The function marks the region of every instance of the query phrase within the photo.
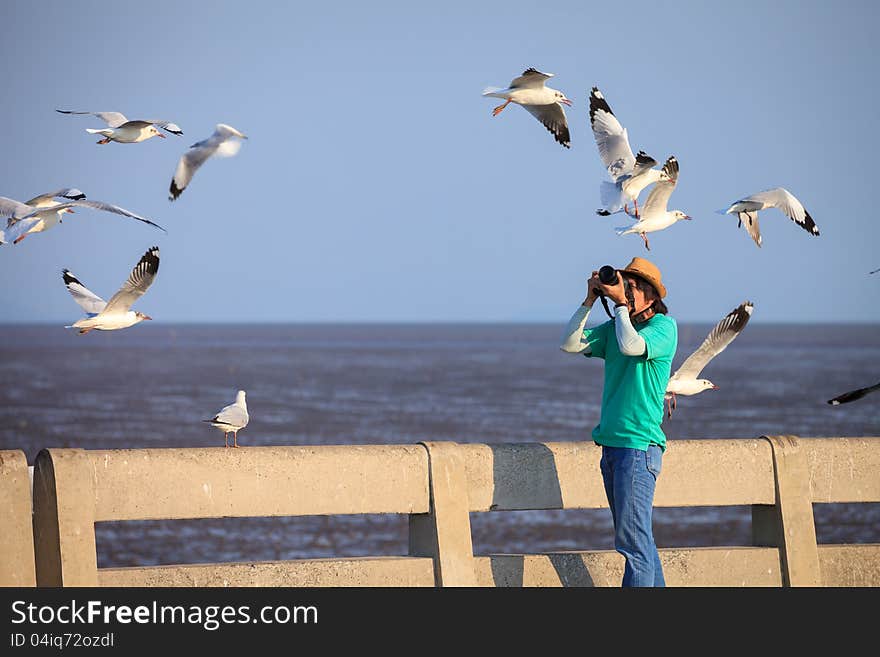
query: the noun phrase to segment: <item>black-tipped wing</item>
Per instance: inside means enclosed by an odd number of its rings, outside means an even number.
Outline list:
[[[880,390],[880,383],[874,385],[850,391],[829,400],[827,403],[833,405],[837,405],[851,402],[857,400],[874,391]]]
[[[554,74],[541,72],[534,68],[530,67],[522,73],[522,75],[512,80],[508,88],[515,88],[538,87],[544,86],[546,80],[554,76]]]
[[[152,283],[157,273],[159,265],[159,248],[155,246],[146,252],[135,266],[125,284],[111,298],[106,304],[105,313],[118,313],[127,312],[133,303],[145,293]]]
[[[773,207],[777,208],[802,228],[813,235],[818,236],[820,232],[814,221],[801,202],[785,188],[780,187],[763,191],[741,200],[740,203],[754,203],[762,205],[760,209]]]
[[[566,148],[570,148],[570,135],[566,117],[563,109],[559,103],[553,103],[542,105],[523,105],[523,107],[542,123],[554,137],[556,141]]]
[[[626,131],[619,122],[602,94],[597,87],[593,87],[590,96],[590,108],[589,113],[591,126],[600,156],[612,180],[616,182],[623,176],[632,173],[638,159],[633,155]],[[649,166],[654,166],[655,162]]]
[[[26,201],[26,205],[34,207],[45,205],[54,205],[55,199],[60,198],[71,200],[81,200],[86,198],[86,195],[78,189],[74,188],[61,188],[61,189],[45,193]]]
[[[668,177],[669,181],[660,181],[654,184],[642,209],[642,214],[648,214],[655,211],[666,212],[669,199],[676,186],[679,173],[679,166],[675,156],[670,156],[665,163],[663,167],[663,171]]]
[[[212,137],[192,145],[180,158],[169,188],[169,200],[176,200],[190,183],[195,173],[210,157],[214,155],[224,139],[215,133]]]
[[[712,330],[699,348],[692,353],[682,364],[674,374],[672,378],[680,377],[685,378],[697,378],[700,373],[711,360],[725,349],[742,331],[750,319],[753,309],[753,305],[750,301],[746,301],[726,315]]]
[[[107,302],[84,286],[69,270],[63,269],[62,274],[65,285],[75,301],[87,314],[94,315],[102,312],[107,305]]]

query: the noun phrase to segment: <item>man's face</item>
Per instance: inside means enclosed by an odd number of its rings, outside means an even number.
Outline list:
[[[631,316],[642,312],[652,304],[647,298],[640,286],[644,284],[634,276],[625,275],[624,278],[629,285],[633,301],[633,307],[630,308]]]

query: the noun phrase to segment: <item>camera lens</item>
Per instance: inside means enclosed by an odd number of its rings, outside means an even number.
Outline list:
[[[598,272],[598,277],[601,282],[606,285],[615,285],[618,281],[618,273],[611,265],[603,265]]]

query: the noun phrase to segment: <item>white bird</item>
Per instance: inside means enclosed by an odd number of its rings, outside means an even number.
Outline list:
[[[169,200],[173,201],[177,199],[190,182],[197,169],[208,159],[213,156],[224,157],[231,157],[238,153],[241,146],[241,139],[249,138],[229,125],[220,123],[216,125],[214,133],[208,138],[192,145],[189,149],[180,159],[170,185],[169,194]]]
[[[234,403],[226,406],[222,409],[211,419],[203,420],[203,422],[208,422],[213,426],[224,431],[225,447],[229,448],[228,441],[228,433],[233,433],[234,437],[234,442],[233,447],[237,448],[237,433],[248,425],[249,419],[246,402],[246,394],[244,390],[239,390]]]
[[[664,171],[653,168],[658,162],[641,150],[634,157],[629,143],[627,131],[619,122],[602,94],[597,87],[593,87],[590,96],[590,123],[601,158],[611,178],[611,182],[603,181],[600,186],[600,196],[603,208],[596,211],[598,215],[607,216],[623,209],[627,214],[629,201],[633,202],[635,207],[635,216],[639,218],[638,203],[638,195],[648,186],[666,178]]]
[[[84,207],[104,211],[135,219],[155,227],[166,233],[165,229],[152,221],[120,207],[101,201],[87,200],[80,190],[69,188],[36,197],[25,204],[5,197],[0,197],[0,218],[7,217],[6,231],[0,231],[0,244],[10,241],[17,244],[30,234],[43,232],[62,222],[62,215],[74,212],[73,207]],[[53,200],[59,196],[66,199],[60,202]]]
[[[493,109],[493,116],[497,116],[510,102],[521,105],[543,124],[554,137],[556,141],[566,148],[570,148],[570,135],[566,115],[561,105],[572,106],[571,102],[561,91],[545,86],[545,81],[555,74],[541,72],[534,68],[528,68],[521,76],[514,79],[506,89],[491,87],[485,89],[482,96],[501,98],[506,101]]]
[[[741,332],[747,324],[753,311],[753,304],[749,301],[745,301],[725,316],[712,330],[697,350],[689,356],[669,379],[664,397],[667,402],[667,417],[671,416],[676,406],[676,395],[694,395],[708,389],[719,389],[709,379],[697,378],[710,361],[727,347]]]
[[[642,210],[639,221],[629,228],[623,227],[616,228],[618,235],[637,233],[643,238],[647,250],[650,250],[647,233],[664,229],[680,220],[691,220],[690,216],[679,210],[667,211],[668,201],[677,184],[679,172],[679,166],[677,160],[674,156],[670,156],[663,167],[665,178],[654,185]]]
[[[812,218],[799,200],[784,188],[779,187],[760,192],[734,202],[730,207],[719,212],[723,214],[737,214],[739,220],[738,225],[743,225],[758,247],[761,247],[762,243],[758,219],[758,211],[770,208],[777,208],[805,230],[815,236],[820,235],[819,230]]]
[[[87,133],[103,135],[103,139],[99,140],[97,144],[106,144],[112,141],[120,143],[138,143],[154,137],[166,138],[156,126],[168,132],[181,136],[183,132],[177,124],[162,120],[129,120],[122,114],[118,112],[98,112],[59,110],[55,109],[58,113],[73,115],[93,115],[106,123],[109,128],[97,129],[86,129]]]
[[[140,312],[130,310],[131,305],[145,293],[152,283],[157,273],[159,265],[159,248],[155,246],[145,252],[133,269],[124,285],[106,302],[87,288],[67,269],[62,270],[63,280],[72,297],[86,313],[86,317],[65,328],[78,328],[80,334],[85,334],[92,330],[114,330],[126,328],[145,320],[153,319]]]

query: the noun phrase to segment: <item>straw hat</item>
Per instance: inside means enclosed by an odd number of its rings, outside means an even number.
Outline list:
[[[644,279],[653,285],[659,293],[660,298],[664,298],[667,293],[666,289],[661,280],[661,274],[659,269],[651,262],[641,257],[634,257],[626,267],[621,270],[638,276]]]

